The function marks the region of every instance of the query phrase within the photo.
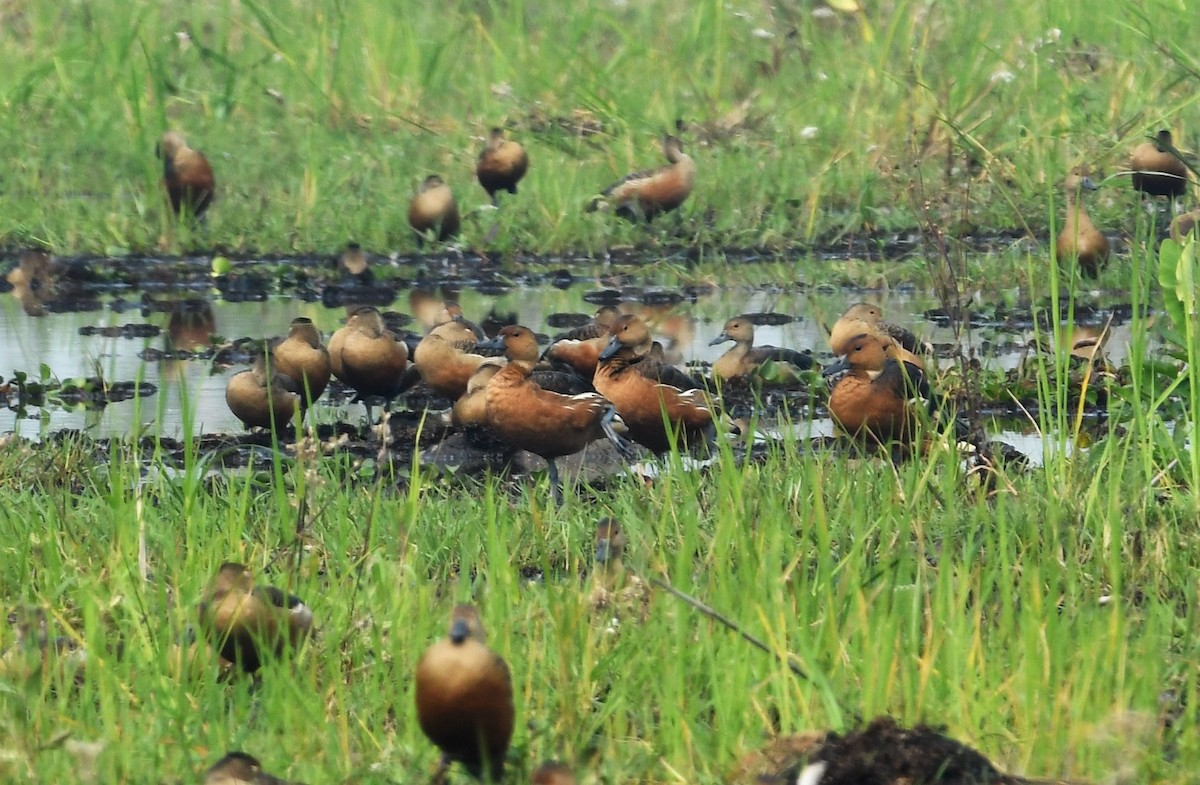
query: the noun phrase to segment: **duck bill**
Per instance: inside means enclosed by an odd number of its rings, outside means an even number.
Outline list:
[[[715,338],[709,342],[708,346],[714,346],[733,340],[724,332],[723,332]]]
[[[478,350],[491,351],[504,351],[506,347],[503,338],[499,336],[477,343],[475,348]]]
[[[598,358],[601,362],[614,356],[620,349],[622,345],[617,337],[613,336],[603,351],[599,354]]]
[[[850,370],[851,370],[851,365],[846,357],[841,357],[835,362],[824,367],[821,372],[823,377],[828,378]]]

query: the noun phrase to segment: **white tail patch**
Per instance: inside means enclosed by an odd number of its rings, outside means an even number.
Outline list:
[[[824,774],[827,768],[827,763],[823,761],[818,761],[807,766],[801,771],[796,781],[796,785],[818,785]]]

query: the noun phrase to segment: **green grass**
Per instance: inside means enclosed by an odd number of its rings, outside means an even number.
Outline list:
[[[1186,39],[1192,21],[1171,4],[1104,2],[1077,9],[1039,2],[992,15],[962,4],[936,5],[900,0],[854,15],[820,16],[801,3],[669,2],[560,6],[462,0],[417,13],[405,5],[351,0],[311,3],[103,3],[75,9],[11,0],[0,11],[6,30],[0,53],[10,65],[0,76],[0,154],[9,162],[0,189],[0,247],[45,241],[60,253],[172,251],[214,247],[237,252],[331,252],[353,237],[373,251],[415,250],[404,216],[412,189],[431,170],[446,174],[467,211],[486,202],[472,175],[479,140],[491,125],[504,124],[530,148],[533,165],[518,197],[504,200],[494,251],[594,251],[625,243],[778,248],[893,227],[1025,229],[1044,237],[1051,189],[1070,165],[1084,160],[1109,173],[1123,168],[1128,148],[1166,124],[1184,147],[1194,142],[1193,58],[1180,48],[1165,56],[1155,44]],[[701,168],[696,192],[680,214],[650,231],[581,210],[590,195],[629,170],[660,163],[656,138],[679,117],[691,124],[686,139]],[[153,146],[166,128],[180,128],[213,159],[222,188],[207,229],[174,227],[163,207]],[[1114,233],[1133,226],[1137,201],[1121,178],[1092,205],[1101,224]],[[484,211],[468,220],[465,243],[480,248],[494,216]],[[581,139],[570,129],[584,119],[602,132]],[[966,157],[983,167],[968,175]]]
[[[849,726],[875,714],[939,723],[1010,771],[1091,781],[1186,782],[1200,769],[1197,497],[1196,378],[1152,346],[1148,323],[1137,320],[1127,382],[1110,399],[1110,434],[1085,451],[1068,392],[1066,355],[1034,360],[1046,452],[1040,469],[1001,474],[989,496],[946,449],[898,467],[780,445],[763,462],[740,466],[726,450],[706,473],[668,472],[649,489],[630,477],[554,509],[542,484],[455,486],[410,467],[358,466],[343,455],[280,461],[265,472],[215,474],[194,451],[181,471],[119,445],[107,463],[68,437],[37,448],[13,439],[0,448],[0,594],[6,611],[33,604],[89,653],[79,681],[60,658],[13,654],[0,678],[0,780],[19,782],[188,782],[227,749],[248,749],[272,772],[306,782],[408,782],[428,777],[437,757],[413,720],[412,673],[422,650],[443,633],[451,604],[473,598],[513,671],[518,714],[513,777],[547,756],[570,760],[587,782],[717,782],[739,757],[774,733]],[[990,15],[969,4],[892,3],[828,21],[798,3],[705,2],[560,5],[463,1],[429,10],[355,0],[312,3],[38,3],[0,1],[0,155],[0,247],[45,241],[58,252],[332,252],[353,237],[375,252],[415,250],[403,218],[412,188],[433,169],[447,174],[468,210],[485,202],[471,176],[478,136],[502,122],[531,149],[534,165],[519,197],[505,201],[495,248],[503,252],[694,244],[718,281],[745,282],[712,251],[722,246],[777,248],[880,228],[958,224],[1052,232],[1059,210],[1051,187],[1079,159],[1117,171],[1128,148],[1165,123],[1194,145],[1192,56],[1169,41],[1193,40],[1195,21],[1168,3],[1030,4]],[[173,651],[207,579],[224,560],[239,560],[310,602],[320,631],[297,658],[268,668],[260,684],[217,682],[207,647],[182,666]],[[808,681],[660,591],[644,610],[591,608],[590,529],[603,514],[620,516],[631,536],[629,564],[704,599],[804,665]],[[647,230],[581,211],[589,195],[629,169],[658,162],[655,138],[683,116],[701,180],[681,214]],[[163,208],[152,145],[166,127],[181,128],[213,158],[223,189],[206,228],[174,227]],[[932,281],[954,270],[956,292],[1026,281],[1046,281],[1039,258],[999,254],[1003,275],[984,277],[953,244],[927,264]],[[1114,178],[1092,207],[1100,225],[1146,239],[1147,222],[1124,183]],[[1136,307],[1153,299],[1158,262],[1138,244],[1101,281],[1129,291]],[[808,282],[888,280],[876,266],[855,261],[803,277]],[[1190,369],[1200,362],[1200,337],[1186,324],[1179,344]],[[604,132],[580,139],[557,122],[587,116]],[[969,152],[984,164],[975,178],[945,171]],[[480,245],[493,217],[468,221],[467,244]],[[794,264],[768,261],[765,277],[795,281]],[[718,126],[744,103],[747,118],[733,135]],[[682,264],[655,265],[649,277],[673,281]],[[14,652],[12,625],[2,625],[0,652]],[[1077,282],[1051,275],[1052,291],[1072,292]]]

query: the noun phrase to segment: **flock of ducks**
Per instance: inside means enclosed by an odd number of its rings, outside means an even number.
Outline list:
[[[741,429],[723,414],[717,402],[722,387],[737,380],[757,381],[768,367],[774,379],[797,379],[817,366],[810,352],[755,344],[751,316],[730,318],[711,344],[733,344],[713,365],[713,382],[697,379],[669,362],[644,318],[605,305],[589,323],[559,336],[543,350],[534,331],[520,324],[505,325],[491,338],[463,316],[456,303],[445,302],[433,327],[424,335],[394,333],[376,307],[357,307],[324,347],[311,319],[294,319],[287,337],[256,358],[253,368],[230,377],[225,394],[230,410],[247,426],[284,430],[314,404],[335,376],[369,407],[372,400],[390,401],[422,382],[436,397],[450,401],[450,421],[459,427],[486,426],[514,449],[526,450],[546,459],[553,495],[560,504],[563,489],[555,459],[582,451],[593,442],[606,439],[626,462],[637,457],[636,444],[656,455],[711,445],[721,432]],[[912,446],[922,415],[915,401],[924,399],[935,412],[936,400],[925,380],[926,349],[910,331],[885,321],[878,305],[855,303],[837,320],[830,332],[830,348],[839,359],[820,371],[830,384],[828,407],[833,420],[849,435],[872,444]]]
[[[661,214],[676,209],[688,198],[694,186],[696,169],[694,160],[684,152],[680,138],[667,134],[662,138],[662,151],[668,162],[668,166],[631,173],[605,189],[587,205],[587,210],[610,209],[631,220],[649,221]],[[190,147],[180,133],[172,131],[165,133],[157,149],[164,166],[164,183],[172,208],[178,214],[202,219],[216,197],[216,183],[212,167],[202,152]],[[451,186],[438,174],[425,177],[409,205],[408,220],[419,241],[430,238],[445,242],[455,238],[462,228],[461,215]],[[497,194],[501,192],[517,193],[519,183],[528,170],[529,156],[522,145],[506,138],[502,128],[494,128],[477,160],[476,177],[494,205],[498,205]]]

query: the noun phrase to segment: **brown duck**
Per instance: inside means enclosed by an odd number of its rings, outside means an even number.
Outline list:
[[[677,209],[689,196],[694,186],[696,171],[695,161],[683,151],[682,143],[676,136],[664,135],[662,142],[662,150],[670,165],[658,169],[641,171],[630,174],[605,189],[589,206],[589,212],[606,205],[614,209],[617,214],[630,220],[650,222],[657,215]]]
[[[1186,166],[1176,155],[1171,152],[1174,148],[1171,131],[1164,129],[1159,131],[1153,141],[1144,142],[1136,146],[1131,155],[1132,182],[1134,189],[1153,196],[1163,196],[1178,197],[1185,193],[1188,180],[1188,171]]]
[[[265,772],[257,759],[246,753],[238,751],[228,753],[208,769],[205,774],[204,785],[300,785],[279,778]]]
[[[433,233],[438,241],[444,242],[458,234],[460,229],[460,218],[456,202],[450,186],[438,175],[431,175],[425,179],[410,204],[408,219],[419,240],[423,240],[429,233]]]
[[[387,330],[381,314],[375,307],[365,306],[352,313],[344,326],[335,332],[331,338],[328,352],[333,375],[355,390],[360,401],[374,395],[390,400],[401,392],[403,375],[408,362],[408,349],[391,331]]]
[[[183,136],[177,132],[171,131],[164,134],[157,151],[164,164],[164,182],[172,208],[178,214],[188,214],[198,218],[204,215],[215,198],[215,180],[212,168],[204,154],[188,146]]]
[[[884,320],[881,307],[872,303],[860,302],[853,304],[841,315],[831,331],[829,341],[832,352],[838,356],[846,354],[850,340],[864,332],[871,332],[881,337],[889,337],[900,352],[903,360],[911,362],[921,368],[925,367],[923,356],[928,349],[911,331],[904,327]]]
[[[910,444],[914,437],[918,414],[910,402],[915,388],[927,390],[922,373],[915,365],[898,360],[895,346],[889,338],[872,333],[862,333],[848,340],[846,353],[840,361],[825,367],[823,374],[830,377],[849,371],[837,380],[830,394],[828,405],[833,420],[849,435],[882,444],[893,442]]]
[[[226,387],[225,396],[229,409],[247,428],[260,427],[282,431],[290,425],[299,403],[298,389],[293,379],[268,368],[265,355],[258,355],[251,369],[238,373],[231,377]]]
[[[543,389],[530,378],[539,356],[539,348],[533,332],[520,325],[510,325],[501,329],[494,343],[503,347],[509,362],[493,376],[485,390],[487,422],[498,435],[515,447],[535,453],[547,461],[550,481],[557,503],[562,504],[562,490],[555,459],[578,452],[594,441],[606,437],[626,459],[633,456],[631,449],[614,429],[617,412],[612,404],[596,393],[565,395]]]
[[[477,335],[469,324],[460,319],[453,319],[434,328],[420,342],[414,352],[414,363],[422,379],[435,393],[451,400],[457,400],[466,393],[469,380],[479,366],[490,358],[477,352]]]
[[[735,345],[724,353],[712,366],[713,376],[722,380],[754,376],[766,362],[787,363],[800,370],[805,370],[813,367],[813,359],[810,353],[802,353],[795,350],[770,346],[753,346],[754,336],[754,325],[747,316],[739,316],[728,320],[724,325],[722,332],[710,342],[710,346],[732,341]]]
[[[256,672],[267,659],[280,657],[288,647],[297,648],[310,632],[313,620],[312,613],[299,598],[270,586],[255,586],[253,575],[245,565],[237,563],[224,563],[206,588],[198,608],[200,625],[206,636],[222,657],[250,673]]]
[[[528,168],[528,155],[521,144],[506,139],[502,128],[493,128],[486,146],[479,156],[476,169],[477,178],[495,205],[497,191],[505,191],[516,195],[518,182],[524,177]]]
[[[328,384],[331,373],[330,354],[321,343],[320,335],[310,318],[298,317],[293,320],[287,337],[274,347],[273,354],[276,370],[292,379],[300,391],[302,412],[312,405],[321,395]]]
[[[1095,226],[1080,199],[1082,190],[1097,190],[1086,169],[1078,168],[1070,173],[1064,182],[1066,206],[1066,215],[1062,229],[1056,239],[1056,253],[1059,260],[1077,260],[1082,272],[1093,279],[1107,260],[1109,253],[1109,245],[1105,236]]]
[[[475,779],[498,782],[502,779],[506,755],[513,733],[515,713],[510,672],[504,660],[486,645],[486,634],[477,610],[473,605],[459,604],[453,610],[448,636],[427,649],[420,658],[416,673],[416,704],[418,721],[423,732],[443,752],[439,775],[453,762],[460,762]]]

